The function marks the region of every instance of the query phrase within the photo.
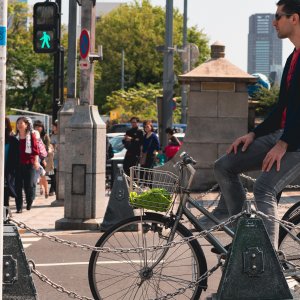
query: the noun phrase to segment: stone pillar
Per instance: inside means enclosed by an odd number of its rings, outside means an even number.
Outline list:
[[[77,62],[76,58],[77,52],[77,38],[76,34],[77,24],[77,5],[76,1],[69,1],[69,13],[68,36],[68,54],[67,77],[67,98],[63,105],[58,114],[58,125],[59,129],[58,134],[58,165],[56,187],[56,200],[51,203],[52,206],[64,206],[65,182],[65,156],[67,152],[68,154],[68,149],[65,149],[65,129],[69,122],[72,115],[73,115],[75,106],[78,105],[78,100],[76,100],[76,66]]]
[[[106,126],[99,114],[98,107],[93,105],[94,101],[94,67],[92,61],[90,67],[81,71],[80,78],[80,105],[75,106],[74,113],[65,129],[65,155],[64,159],[65,167],[65,189],[64,206],[65,210],[63,219],[56,221],[55,229],[96,229],[100,227],[100,208],[104,204],[100,202],[105,198],[105,180],[106,148]],[[82,0],[82,9],[81,20],[82,28],[86,29],[90,35],[90,51],[93,52],[95,43],[95,9],[93,0]]]
[[[225,54],[225,46],[216,41],[211,47],[211,59],[186,74],[182,75],[179,80],[185,84],[189,84],[190,88],[188,99],[188,117],[186,134],[184,140],[183,145],[173,160],[165,166],[165,169],[171,169],[174,161],[178,160],[179,155],[183,150],[191,155],[197,162],[195,167],[197,170],[193,185],[193,190],[206,190],[216,183],[213,172],[213,165],[215,160],[219,157],[224,154],[227,147],[235,138],[246,133],[248,129],[248,101],[247,84],[257,81],[254,77],[239,69],[224,58]]]

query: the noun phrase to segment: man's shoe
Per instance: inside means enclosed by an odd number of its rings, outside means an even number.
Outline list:
[[[211,250],[212,253],[218,254],[222,254],[222,252],[218,251],[214,246]],[[231,242],[230,244],[229,244],[223,247],[228,251],[231,249],[232,244]]]
[[[22,209],[19,209],[15,212],[18,213],[22,213]]]
[[[31,210],[31,205],[27,204],[26,208],[27,210]]]

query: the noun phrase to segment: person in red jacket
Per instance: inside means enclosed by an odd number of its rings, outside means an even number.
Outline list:
[[[16,160],[15,176],[16,202],[17,213],[22,213],[23,203],[22,189],[24,188],[26,199],[27,206],[26,209],[30,211],[34,197],[35,183],[35,170],[38,170],[39,166],[39,154],[37,142],[35,135],[31,131],[32,129],[31,124],[27,117],[19,117],[16,123],[17,129],[17,133],[15,139],[15,147],[12,147],[12,151],[15,151],[14,156]]]

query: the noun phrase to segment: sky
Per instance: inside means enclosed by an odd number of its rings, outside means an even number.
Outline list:
[[[249,18],[252,14],[259,13],[275,13],[276,9],[276,0],[228,0],[224,1],[220,0],[211,1],[193,0],[188,0],[188,26],[196,26],[204,32],[209,37],[209,45],[218,40],[225,44],[225,58],[243,70],[247,72],[247,47],[249,23]],[[294,46],[287,40],[283,40],[283,65]],[[68,20],[68,0],[62,0],[63,23],[67,24]],[[174,6],[183,13],[184,0],[173,0]],[[165,7],[167,0],[150,0],[153,5],[157,5]],[[102,0],[96,2],[131,2],[124,0]],[[42,0],[28,0],[29,4],[40,2]]]

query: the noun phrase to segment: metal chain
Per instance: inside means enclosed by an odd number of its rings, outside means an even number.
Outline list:
[[[219,258],[219,262],[213,267],[209,270],[204,273],[196,282],[189,282],[191,283],[187,286],[182,288],[177,289],[174,293],[169,293],[165,295],[158,298],[150,299],[153,300],[165,300],[172,299],[176,296],[180,294],[182,294],[188,289],[192,289],[204,279],[209,277],[221,266],[222,266],[221,260]]]
[[[49,285],[57,291],[61,293],[67,294],[70,298],[84,300],[93,300],[95,299],[84,296],[81,296],[76,293],[77,292],[70,291],[64,288],[63,286],[59,285],[52,281],[45,275],[41,273],[36,269],[35,264],[32,260],[28,260],[28,263],[32,273],[33,273],[43,282]]]
[[[251,177],[251,176],[246,175],[242,173],[241,172],[240,176],[250,181],[255,182],[256,180],[256,179]],[[286,188],[293,189],[299,189],[300,187],[300,185],[287,185]]]
[[[98,247],[92,246],[85,244],[80,244],[76,242],[64,240],[52,235],[49,235],[39,230],[31,228],[22,222],[19,222],[11,218],[8,219],[21,228],[27,230],[40,237],[44,237],[50,240],[50,241],[59,243],[74,248],[78,248],[84,250],[89,250],[104,253],[109,253],[109,252],[118,254],[123,253],[141,253],[147,251],[154,252],[152,251],[162,250],[166,248],[172,248],[177,245],[181,245],[192,241],[201,237],[204,237],[210,233],[214,231],[218,231],[223,228],[227,225],[235,221],[245,213],[244,210],[238,214],[231,217],[227,220],[210,228],[210,229],[199,232],[198,234],[183,238],[178,241],[172,241],[163,245],[153,246],[145,248],[141,247],[135,248],[118,248],[112,249],[108,247]]]

